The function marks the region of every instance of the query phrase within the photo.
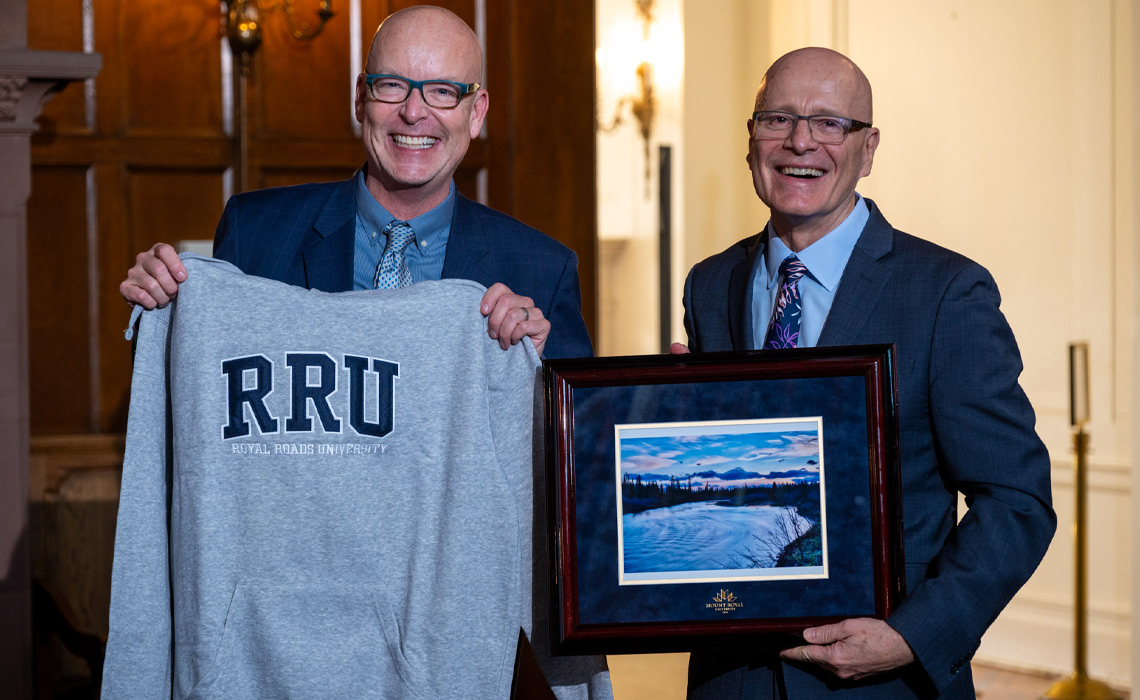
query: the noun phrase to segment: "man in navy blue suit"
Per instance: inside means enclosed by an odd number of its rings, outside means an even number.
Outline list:
[[[472,279],[489,288],[481,303],[481,312],[488,317],[488,333],[505,347],[529,336],[540,354],[550,357],[589,356],[593,350],[582,318],[576,254],[561,244],[516,220],[458,195],[451,179],[472,141],[479,134],[488,108],[488,92],[481,87],[483,56],[477,36],[459,17],[442,8],[422,6],[396,12],[382,23],[371,44],[365,72],[357,77],[354,112],[362,127],[366,161],[364,168],[348,181],[255,191],[229,200],[215,236],[215,256],[231,262],[248,273],[329,292],[371,288],[393,222],[407,222],[415,235],[405,254],[412,281],[446,278]],[[128,302],[150,308],[168,303],[187,274],[173,247],[161,243],[140,254],[119,289]]]
[[[1054,533],[1048,455],[1034,428],[1034,413],[1017,381],[1022,367],[1014,336],[1000,311],[997,287],[986,270],[962,256],[892,228],[875,204],[855,193],[857,181],[869,174],[881,134],[872,124],[871,87],[861,70],[844,55],[813,47],[789,53],[772,64],[758,90],[749,129],[748,161],[757,193],[772,212],[766,229],[693,267],[684,288],[688,346],[674,344],[673,352],[755,349],[776,335],[796,346],[896,343],[907,595],[888,620],[856,619],[805,630],[803,644],[774,655],[753,651],[693,653],[689,669],[689,698],[974,698],[969,662],[985,630],[1037,567]],[[782,294],[787,258],[794,254],[805,268],[793,302]],[[775,308],[798,309],[798,336],[772,317]],[[960,522],[956,518],[957,493],[965,494],[967,509]]]

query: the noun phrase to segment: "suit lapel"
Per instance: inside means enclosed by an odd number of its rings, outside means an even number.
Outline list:
[[[346,181],[338,184],[313,221],[313,233],[303,245],[302,255],[307,287],[328,292],[350,291],[353,287],[354,244],[356,227],[356,208],[355,199],[356,175]]]
[[[475,213],[475,207],[471,201],[457,193],[455,209],[450,228],[442,273],[442,278],[467,279],[483,282],[481,278],[492,278],[497,279],[501,276],[497,270],[488,269],[492,260],[485,260],[493,250],[484,228]]]
[[[870,217],[853,250],[845,269],[817,344],[821,346],[847,345],[855,344],[859,333],[877,304],[891,274],[891,268],[882,260],[891,250],[893,243],[893,229],[871,200],[866,200],[871,206]]]

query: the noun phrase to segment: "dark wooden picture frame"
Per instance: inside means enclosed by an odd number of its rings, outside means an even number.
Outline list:
[[[804,628],[852,617],[887,618],[904,593],[894,348],[886,345],[766,351],[550,360],[543,362],[547,476],[552,562],[553,653],[560,654],[637,653],[742,645],[785,646]],[[782,540],[767,537],[770,520],[756,520],[767,507],[767,518],[783,512],[791,522],[804,524]]]

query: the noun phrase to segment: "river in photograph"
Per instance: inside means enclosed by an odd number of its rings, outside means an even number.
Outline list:
[[[771,506],[725,506],[712,502],[697,502],[627,514],[622,516],[625,573],[634,573],[716,570],[743,567],[741,553],[748,551],[757,554],[760,548],[757,537],[763,540],[776,526],[783,509]]]

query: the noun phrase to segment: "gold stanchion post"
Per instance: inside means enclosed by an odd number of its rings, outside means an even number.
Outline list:
[[[1082,342],[1070,344],[1070,379],[1071,423],[1076,429],[1073,438],[1075,456],[1074,467],[1075,519],[1073,528],[1075,549],[1074,604],[1074,672],[1067,678],[1052,685],[1043,697],[1052,700],[1122,700],[1120,696],[1104,683],[1089,677],[1087,671],[1087,460],[1089,437],[1084,429],[1089,417],[1088,364],[1088,343]]]

